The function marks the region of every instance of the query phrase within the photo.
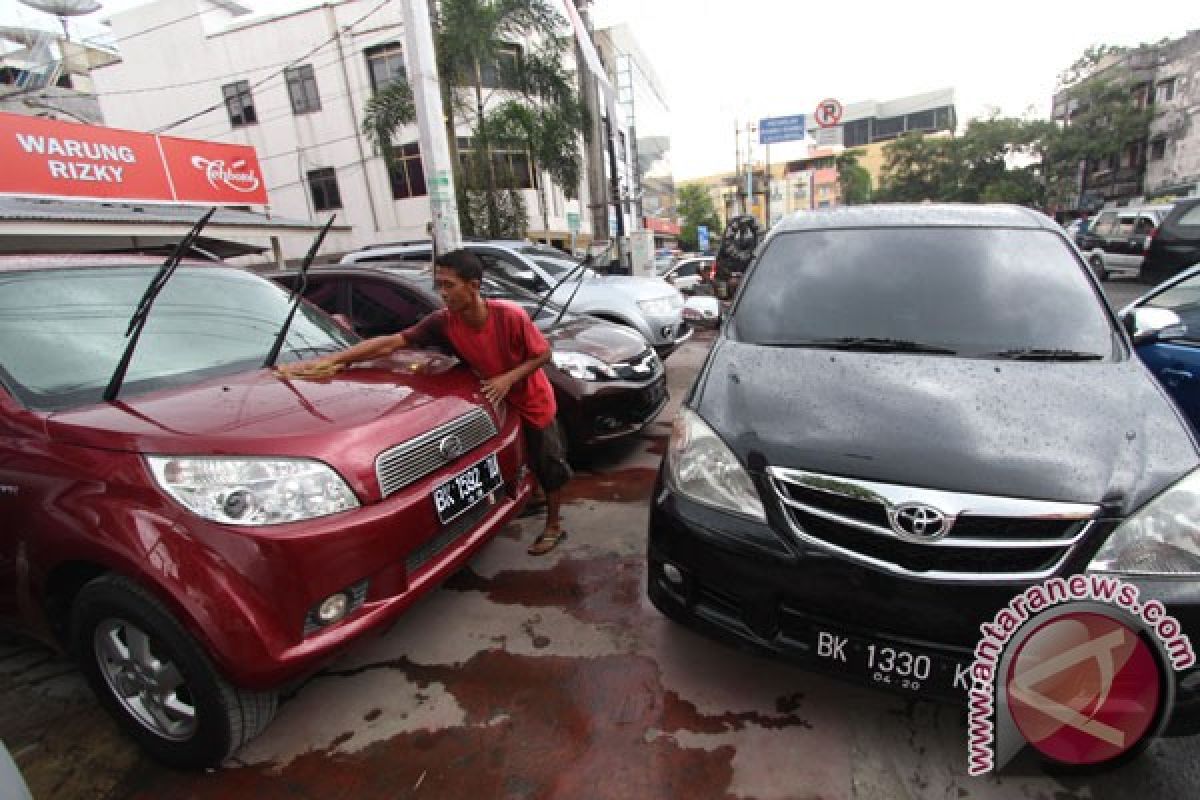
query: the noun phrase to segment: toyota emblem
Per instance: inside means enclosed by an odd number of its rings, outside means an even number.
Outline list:
[[[934,507],[919,503],[905,503],[889,511],[889,519],[892,529],[901,537],[916,541],[929,541],[939,539],[949,531],[951,522],[944,513]]]
[[[462,454],[464,449],[462,440],[457,434],[450,434],[441,439],[438,446],[439,451],[444,458],[448,461],[452,461]]]

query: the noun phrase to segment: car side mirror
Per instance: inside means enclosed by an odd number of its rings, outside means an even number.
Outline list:
[[[1187,327],[1176,313],[1168,309],[1148,307],[1140,307],[1128,312],[1122,316],[1122,322],[1135,345],[1174,340],[1186,335]]]

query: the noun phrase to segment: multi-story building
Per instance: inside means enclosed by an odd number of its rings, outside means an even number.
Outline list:
[[[112,16],[111,24],[120,49],[120,60],[93,72],[106,121],[117,127],[254,146],[261,162],[272,212],[306,219],[335,212],[348,229],[329,236],[324,251],[333,254],[380,241],[426,237],[430,211],[416,125],[407,125],[394,136],[393,162],[390,168],[361,131],[365,104],[375,91],[406,72],[402,13],[399,4],[364,0],[335,0],[301,3],[288,12],[256,16],[233,0],[160,0]],[[564,244],[576,222],[581,243],[590,238],[590,220],[580,203],[533,168],[526,150],[517,146],[494,151],[494,158],[515,176],[528,212],[529,236]],[[484,70],[484,82],[493,103],[503,99],[502,69]],[[460,152],[472,146],[468,121],[457,120]],[[287,256],[299,256],[308,244],[300,238],[283,243]],[[526,43],[512,42],[511,57],[518,60]],[[186,53],[187,71],[179,70],[179,53]],[[545,214],[539,204],[545,196]]]
[[[945,88],[881,102],[872,100],[852,103],[845,106],[838,126],[829,129],[834,135],[828,143],[854,148],[890,141],[906,133],[918,132],[924,134],[946,131],[953,133],[957,125],[954,89]],[[815,119],[810,119],[808,130],[819,145],[825,144]]]
[[[629,220],[626,230],[644,228],[654,231],[657,245],[668,245],[679,232],[675,208],[675,186],[671,164],[670,111],[665,92],[651,61],[628,26],[621,24],[598,29],[594,35],[596,46],[616,91],[618,107],[628,134],[619,136],[618,161],[623,174],[621,179],[623,212]]]
[[[112,48],[94,40],[69,40],[64,34],[34,27],[0,26],[0,111],[100,125],[104,121],[91,78],[91,70],[115,61],[118,57]]]
[[[1091,74],[1127,85],[1132,105],[1153,110],[1146,138],[1128,142],[1107,158],[1090,161],[1081,167],[1075,194],[1067,199],[1068,205],[1091,210],[1106,204],[1119,204],[1200,193],[1200,31],[1193,31],[1182,38],[1107,55]],[[1085,110],[1074,85],[1059,91],[1053,98],[1052,119],[1069,126],[1075,116]]]
[[[1144,190],[1147,197],[1160,198],[1200,194],[1200,29],[1160,47],[1161,58],[1155,74],[1153,98],[1155,113],[1149,128]]]

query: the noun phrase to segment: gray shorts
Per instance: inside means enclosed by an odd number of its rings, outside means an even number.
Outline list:
[[[567,461],[565,439],[560,424],[555,419],[547,428],[539,429],[527,423],[523,423],[529,467],[538,481],[543,491],[552,492],[562,488],[572,478],[572,471]]]

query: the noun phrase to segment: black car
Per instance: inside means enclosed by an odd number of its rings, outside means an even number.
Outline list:
[[[1077,244],[1100,279],[1106,281],[1113,275],[1137,277],[1157,228],[1170,210],[1170,205],[1156,205],[1106,209],[1100,212],[1091,226],[1076,237]]]
[[[555,391],[559,418],[574,449],[637,433],[653,421],[668,401],[665,370],[654,350],[635,332],[618,325],[584,315],[560,314],[562,309],[493,276],[487,276],[482,287],[483,295],[511,300],[527,310],[554,349],[552,363],[544,368]],[[305,297],[328,313],[337,315],[364,338],[402,331],[444,304],[434,290],[428,269],[406,263],[400,270],[380,264],[320,268],[309,271]],[[265,276],[293,289],[298,281],[296,271],[269,273]]]
[[[729,316],[676,420],[653,496],[648,543],[648,593],[663,614],[717,636],[870,683],[930,698],[965,700],[966,672],[981,626],[1021,590],[1051,577],[1093,572],[1120,575],[1136,584],[1145,599],[1159,598],[1193,635],[1200,634],[1200,541],[1190,533],[1200,521],[1200,452],[1179,412],[1137,358],[1087,266],[1057,224],[1036,212],[1005,206],[879,205],[798,214],[777,225],[763,244]],[[1193,670],[1178,683],[1176,717],[1200,703],[1200,672]],[[1147,520],[1167,525],[1148,536]],[[1174,524],[1181,508],[1191,524]]]
[[[1194,264],[1200,263],[1200,196],[1178,201],[1165,217],[1152,239],[1143,264],[1143,273],[1148,282],[1156,283]]]

